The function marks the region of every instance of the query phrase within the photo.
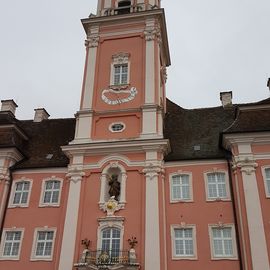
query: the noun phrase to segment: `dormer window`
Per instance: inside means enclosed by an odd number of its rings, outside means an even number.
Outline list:
[[[124,0],[126,1],[121,1],[118,3],[118,7],[117,14],[119,15],[126,14],[130,13],[131,3],[131,1],[128,1]]]

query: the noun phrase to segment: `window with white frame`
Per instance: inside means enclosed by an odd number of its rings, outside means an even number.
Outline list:
[[[62,185],[62,180],[56,179],[47,179],[43,181],[42,195],[40,205],[43,206],[51,205],[54,206],[58,206],[60,203],[60,197]]]
[[[101,234],[101,251],[104,252],[105,252],[110,255],[111,258],[117,258],[119,257],[120,247],[121,234],[121,230],[117,228],[106,228],[102,230]]]
[[[120,65],[115,65],[114,68],[114,85],[118,85],[127,84],[128,74],[128,64],[124,64]]]
[[[207,173],[206,177],[207,191],[208,199],[212,200],[213,199],[227,199],[229,198],[228,183],[226,178],[226,174],[223,172],[215,172],[213,173]]]
[[[236,258],[236,246],[234,228],[233,226],[229,226],[219,227],[211,226],[210,229],[211,243],[212,257],[215,258]]]
[[[266,168],[264,171],[265,177],[265,185],[266,193],[267,197],[270,197],[270,168]]]
[[[5,260],[6,259],[15,260],[19,259],[21,244],[23,234],[23,230],[19,230],[15,229],[17,230],[3,230],[3,240],[1,244],[1,259]]]
[[[186,201],[191,200],[191,190],[190,175],[186,174],[176,174],[178,175],[173,175],[170,180],[171,188],[171,200],[172,202],[179,201]]]
[[[53,256],[53,250],[55,237],[55,233],[56,233],[55,229],[36,229],[32,251],[32,260],[51,260]]]
[[[23,181],[14,181],[14,182],[11,199],[9,205],[10,207],[14,207],[19,206],[24,207],[28,206],[30,193],[31,186],[31,182],[26,180],[21,180]]]
[[[173,240],[172,238],[173,244],[173,258],[178,259],[185,258],[189,258],[194,259],[196,256],[195,232],[195,230],[194,226],[190,226],[182,228],[183,227],[176,226],[172,226],[172,234]]]
[[[119,53],[112,56],[111,73],[111,80],[110,84],[116,86],[121,85],[125,85],[129,84],[129,73],[130,65],[129,60],[130,54],[128,53]]]

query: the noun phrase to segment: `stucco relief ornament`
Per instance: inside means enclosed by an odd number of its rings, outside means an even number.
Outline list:
[[[157,40],[160,44],[162,41],[160,28],[158,27],[149,27],[145,29],[144,33],[146,41],[152,41],[156,39],[157,39]]]
[[[107,212],[107,216],[114,216],[114,214],[115,212],[120,210],[122,208],[121,206],[115,198],[113,195],[104,205],[103,210]]]
[[[134,87],[129,88],[131,89],[122,89],[110,87],[109,89],[104,89],[102,92],[101,97],[104,102],[110,105],[115,105],[123,103],[126,103],[134,99],[136,96],[138,92],[136,88]],[[126,96],[124,97],[120,97],[124,95]]]

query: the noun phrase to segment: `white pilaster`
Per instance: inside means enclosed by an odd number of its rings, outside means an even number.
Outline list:
[[[75,139],[69,144],[80,143],[89,143],[91,140],[92,125],[93,111],[87,110],[89,111],[79,111],[76,116],[76,124]]]
[[[83,92],[82,110],[88,109],[88,110],[92,108],[92,103],[94,87],[94,82],[96,66],[97,49],[99,42],[99,27],[97,26],[93,26],[89,29],[86,42],[87,52],[87,59],[85,79],[85,83],[84,87]]]
[[[242,176],[243,181],[244,195],[245,199],[247,216],[249,235],[250,241],[253,270],[269,270],[269,262],[266,241],[262,213],[260,200],[255,171],[257,166],[253,157],[251,154],[247,154],[248,150],[251,153],[251,149],[250,145],[245,145],[241,144],[238,148],[239,152],[239,156],[235,157],[236,161],[236,166],[240,168]]]
[[[145,71],[145,104],[153,104],[155,101],[155,43],[157,31],[154,18],[151,18],[146,20],[145,36],[146,42],[145,63],[146,64]]]
[[[149,164],[145,167],[144,171],[146,180],[146,200],[145,223],[145,270],[160,270],[161,263],[160,260],[160,238],[159,215],[159,195],[158,182],[160,170],[160,167],[154,166],[152,162],[153,160],[153,153],[146,153],[146,158]],[[157,153],[155,153],[155,154],[157,158]]]
[[[100,196],[99,204],[101,205],[105,203],[105,193],[107,181],[107,174],[105,174],[103,173],[100,178],[101,183]]]
[[[82,170],[82,166],[83,158],[82,156],[78,157],[73,157],[73,165],[70,166],[68,175],[66,176],[70,178],[70,184],[68,198],[66,214],[64,228],[60,258],[59,266],[58,270],[72,270],[73,268],[75,247],[76,245],[76,235],[78,220],[79,205],[80,201],[81,181],[84,174]]]

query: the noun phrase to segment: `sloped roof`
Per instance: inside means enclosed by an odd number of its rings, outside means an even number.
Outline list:
[[[240,106],[251,106],[266,105],[270,103],[270,98],[259,102],[242,105],[235,105],[230,108],[217,107],[197,109],[185,109],[167,99],[167,112],[165,116],[164,127],[164,137],[170,140],[171,152],[165,157],[165,161],[170,161],[200,159],[217,159],[225,157],[225,150],[220,147],[220,135],[223,133],[248,132],[255,132],[270,131],[270,110],[266,110],[265,106],[261,109],[251,110],[242,110]],[[63,167],[67,166],[69,161],[60,148],[74,139],[75,129],[75,118],[63,119],[50,119],[39,122],[34,122],[31,120],[20,121],[15,119],[13,115],[7,115],[2,118],[0,114],[0,125],[13,124],[17,126],[27,136],[27,140],[20,144],[20,150],[26,157],[24,161],[16,166],[17,169],[30,168]]]
[[[241,110],[238,111],[238,114],[235,120],[232,124],[228,129],[224,130],[224,133],[230,133],[257,132],[270,131],[270,108],[268,109],[246,110],[243,111]]]
[[[165,159],[167,161],[172,161],[190,159],[206,159],[224,158],[225,154],[224,150],[219,147],[220,133],[231,125],[234,119],[235,111],[235,106],[228,109],[221,107],[188,110],[182,108],[169,100],[167,100],[167,111],[165,119],[164,137],[170,140],[171,148],[171,153],[168,154]],[[199,146],[200,150],[197,150]]]
[[[26,157],[26,159],[15,168],[32,168],[55,167],[66,167],[69,161],[62,151],[60,147],[69,143],[74,138],[75,130],[75,119],[52,119],[50,120],[43,120],[42,122],[24,121],[20,121],[19,126],[24,130],[27,135],[29,139],[24,145],[22,150]]]

